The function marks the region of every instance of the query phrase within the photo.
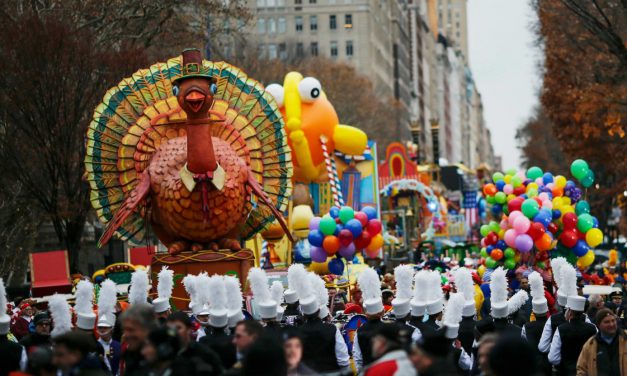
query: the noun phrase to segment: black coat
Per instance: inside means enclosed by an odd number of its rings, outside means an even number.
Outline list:
[[[335,351],[335,341],[336,329],[334,325],[322,322],[318,317],[307,321],[300,327],[303,345],[303,355],[302,362],[315,371],[320,372],[329,372],[338,371],[340,368],[337,362]]]
[[[232,336],[226,333],[223,329],[218,329],[209,327],[205,329],[206,335],[199,340],[199,343],[208,347],[215,353],[217,354],[222,364],[226,369],[231,368],[236,361],[236,350],[235,346],[232,342]]]
[[[41,346],[50,347],[52,346],[51,336],[44,336],[34,332],[22,338],[19,343],[26,348],[27,352],[30,353],[33,348]]]
[[[23,346],[8,339],[6,335],[0,335],[0,376],[4,376],[8,375],[12,371],[16,371],[20,370],[20,362],[23,349]]]
[[[223,373],[224,369],[220,359],[216,353],[208,347],[192,341],[176,358],[172,366],[173,375],[190,375],[207,376],[220,375]]]

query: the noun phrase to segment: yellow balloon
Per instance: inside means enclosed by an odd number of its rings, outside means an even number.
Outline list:
[[[590,249],[585,255],[579,258],[577,262],[578,266],[582,267],[586,267],[590,265],[594,262],[595,256],[594,252]]]
[[[514,259],[517,262],[515,263],[519,263],[521,258],[521,254],[520,253],[516,253]]]
[[[369,245],[367,246],[367,250],[372,252],[377,250],[383,246],[384,240],[381,234],[378,234],[372,238]]]
[[[328,274],[329,272],[328,266],[328,262],[334,258],[328,258],[327,261],[321,263],[313,262],[309,265],[309,270],[317,274],[321,275]]]
[[[562,201],[562,206],[564,206],[571,205],[571,201],[570,197],[564,196],[561,197]]]
[[[507,200],[508,202],[512,200],[517,197],[517,196],[513,194],[510,194],[507,196]]]
[[[562,214],[562,219],[564,215],[568,213],[575,213],[575,209],[571,206],[569,205],[565,205],[561,207],[560,210]]]
[[[484,265],[480,265],[477,269],[477,272],[480,277],[483,277],[483,275],[486,269]]]
[[[602,231],[597,228],[593,228],[586,232],[586,241],[590,247],[595,247],[602,243],[603,241],[603,235]]]
[[[564,188],[567,182],[566,178],[563,176],[559,175],[555,177],[554,182],[554,183],[557,188]]]
[[[537,183],[533,182],[527,185],[526,189],[527,193],[530,189],[536,189],[537,191],[538,187]]]
[[[503,229],[501,229],[498,233],[499,240],[500,239],[504,239],[505,230]]]
[[[510,175],[505,175],[503,180],[504,180],[505,183],[508,184],[512,181],[511,180],[512,176]]]

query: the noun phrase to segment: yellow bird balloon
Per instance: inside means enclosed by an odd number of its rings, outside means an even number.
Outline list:
[[[295,179],[299,182],[312,182],[326,179],[325,168],[325,161],[321,140],[325,140],[329,156],[335,149],[347,155],[361,155],[367,147],[367,137],[364,132],[354,127],[340,124],[337,114],[333,106],[327,98],[318,79],[311,77],[304,78],[299,72],[290,72],[285,76],[283,86],[275,83],[267,86],[266,90],[273,95],[284,117],[289,144],[292,150],[292,159],[295,170]]]

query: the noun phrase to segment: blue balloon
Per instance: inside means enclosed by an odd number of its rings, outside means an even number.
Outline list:
[[[502,191],[504,186],[507,184],[502,180],[495,182],[495,184],[496,188],[500,191]]]
[[[593,224],[593,228],[598,228],[599,226],[599,222],[597,218],[593,216],[592,215]]]
[[[576,244],[572,249],[574,253],[577,257],[581,257],[585,255],[589,250],[590,249],[588,245],[585,240],[578,240]]]
[[[495,248],[497,248],[503,250],[504,250],[508,247],[505,241],[504,240],[500,240],[496,243]]]
[[[346,223],[344,227],[347,229],[352,233],[354,238],[356,238],[360,236],[362,232],[362,226],[360,221],[356,219],[353,218]]]
[[[491,252],[491,251],[496,247],[492,245],[488,245],[486,248],[486,251],[489,255]]]
[[[498,215],[502,210],[502,206],[499,204],[493,204],[492,209],[491,209],[493,214]]]
[[[335,258],[329,262],[328,265],[329,272],[332,274],[339,275],[343,275],[344,268],[344,264],[342,260],[338,258]]]
[[[352,261],[353,264],[360,264],[360,261],[358,257],[357,258],[357,254],[356,253]]]
[[[547,172],[543,175],[542,180],[543,178],[543,183],[546,185],[553,182],[554,181],[554,177],[553,176],[550,172]]]
[[[370,206],[366,206],[361,209],[361,211],[367,215],[368,219],[369,220],[378,218],[377,217],[377,210],[373,207]]]
[[[318,230],[314,230],[309,232],[308,236],[308,240],[311,245],[317,247],[322,247],[323,242],[324,238],[324,234]]]
[[[565,186],[565,190],[567,188],[571,189],[576,187],[576,185],[572,180],[568,180]]]
[[[339,207],[334,206],[330,209],[329,213],[332,218],[338,218],[340,209]]]
[[[340,223],[338,224],[336,224],[336,229],[333,235],[336,236],[338,236],[339,232],[343,229],[344,229],[344,225]]]
[[[561,211],[557,209],[553,209],[555,210],[552,210],[552,218],[555,219],[559,219],[561,216]]]
[[[551,222],[553,218],[553,215],[551,210],[547,209],[541,209],[532,220],[535,222],[541,223],[546,229]]]

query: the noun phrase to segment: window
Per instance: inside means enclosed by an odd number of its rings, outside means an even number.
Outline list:
[[[296,56],[299,57],[303,57],[304,55],[304,47],[303,43],[297,43],[296,48]]]
[[[274,18],[270,18],[268,21],[268,33],[272,34],[276,33],[276,22]]]
[[[279,58],[282,60],[286,60],[287,58],[287,51],[286,44],[284,43],[280,43],[279,46]]]
[[[317,16],[313,15],[314,16],[310,16],[310,30],[312,31],[316,31],[318,27],[317,22]]]
[[[338,55],[338,46],[336,41],[331,41],[330,44],[330,53],[331,57],[337,57]]]
[[[281,7],[285,6],[285,0],[277,0],[277,6]]]
[[[310,49],[310,54],[313,56],[318,56],[318,43],[316,42],[311,42]]]
[[[276,0],[264,0],[266,1],[266,5],[269,7],[274,7],[276,3]]]
[[[264,34],[266,30],[265,21],[265,19],[263,18],[259,18],[257,21],[257,32],[260,34]]]
[[[302,31],[303,29],[303,20],[302,16],[296,16],[295,19],[296,31]]]
[[[298,4],[296,5],[301,4],[302,4],[302,0],[294,0],[294,4]]]
[[[285,17],[279,17],[278,20],[278,32],[281,33],[285,33],[286,31],[286,21]]]
[[[329,27],[331,30],[335,30],[337,28],[337,24],[336,15],[330,15],[329,18]]]
[[[347,28],[352,28],[353,26],[352,18],[352,14],[346,14],[345,16],[345,20],[344,27]]]
[[[346,41],[346,55],[350,57],[351,56],[353,56],[353,42],[351,41]]]
[[[275,44],[269,44],[268,47],[268,58],[271,59],[277,59],[278,55],[277,54],[277,45]]]
[[[265,5],[265,0],[257,0],[257,7],[264,7]]]
[[[264,44],[260,44],[258,48],[259,48],[259,56],[261,59],[265,58],[265,56],[266,46]]]
[[[316,0],[309,0],[309,4],[316,4]]]

